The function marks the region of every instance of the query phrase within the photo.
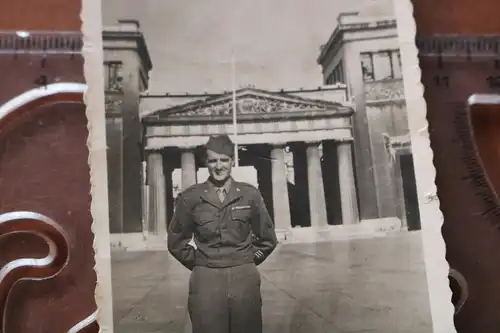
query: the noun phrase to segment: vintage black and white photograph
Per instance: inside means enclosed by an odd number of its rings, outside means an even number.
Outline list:
[[[429,333],[434,331],[423,245],[422,208],[419,199],[405,93],[397,20],[392,0],[221,0],[184,2],[171,0],[103,0],[102,7],[108,190],[114,332],[127,333],[276,333],[386,333],[390,332]]]

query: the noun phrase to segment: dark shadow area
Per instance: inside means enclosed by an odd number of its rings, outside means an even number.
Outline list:
[[[403,185],[404,199],[407,223],[409,231],[420,230],[421,226],[418,199],[414,169],[413,159],[411,154],[400,155],[401,174]]]
[[[292,227],[300,226],[301,227],[307,227],[311,226],[309,212],[309,206],[308,197],[301,191],[291,182],[287,182],[288,188],[289,201],[291,217],[291,223]]]
[[[340,196],[341,196],[338,177],[339,176],[337,147],[335,140],[325,140],[323,143],[323,155],[321,160],[321,164],[323,179],[328,225],[342,225],[342,217]]]

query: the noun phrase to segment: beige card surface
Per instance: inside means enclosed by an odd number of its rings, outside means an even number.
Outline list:
[[[435,192],[435,173],[428,137],[425,105],[415,44],[415,27],[410,1],[365,0],[255,1],[228,0],[183,2],[168,0],[106,0],[101,3],[87,0],[83,9],[90,153],[96,257],[98,320],[102,332],[297,332],[454,332],[445,248],[441,235],[442,218]],[[206,181],[228,172],[228,159],[234,151],[233,183],[224,202],[216,202],[215,191]],[[205,154],[202,148],[212,135],[227,134],[237,148],[226,153]],[[259,262],[260,248],[265,261]],[[264,223],[269,215],[273,225]],[[274,234],[279,244],[272,246]]]

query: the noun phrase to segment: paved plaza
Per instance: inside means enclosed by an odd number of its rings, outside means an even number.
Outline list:
[[[432,331],[420,232],[405,232],[383,237],[307,244],[283,244],[261,265],[264,326],[264,333],[345,333],[349,332],[364,333],[427,333]],[[190,272],[179,264],[165,251],[143,252],[114,252],[112,262],[115,331],[122,333],[190,333],[187,311],[187,291]]]

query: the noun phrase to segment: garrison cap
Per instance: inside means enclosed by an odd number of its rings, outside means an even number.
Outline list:
[[[221,154],[227,155],[231,157],[234,157],[234,144],[228,135],[224,134],[222,135],[216,135],[210,136],[209,140],[208,141],[205,145],[205,149],[214,151],[215,152]]]

